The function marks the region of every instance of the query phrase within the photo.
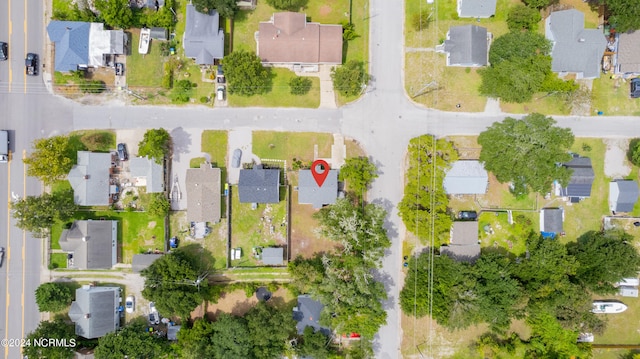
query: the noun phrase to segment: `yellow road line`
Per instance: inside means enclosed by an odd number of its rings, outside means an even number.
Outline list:
[[[22,326],[21,331],[22,335],[21,338],[26,338],[24,318],[25,310],[24,300],[25,284],[25,279],[26,265],[25,261],[26,243],[26,232],[24,229],[22,232],[22,283],[21,306],[22,311],[21,316],[21,320]],[[26,166],[24,160],[26,157],[26,151],[27,150],[23,149],[22,155],[23,163],[23,197],[21,198],[26,198],[27,195],[26,190],[26,180],[27,182]]]

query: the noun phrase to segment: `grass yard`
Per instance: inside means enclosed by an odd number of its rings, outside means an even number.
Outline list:
[[[227,241],[228,223],[226,218],[222,218],[220,222],[216,224],[208,224],[211,229],[211,233],[202,239],[186,239],[189,232],[189,224],[186,215],[186,211],[175,211],[170,213],[169,218],[170,223],[169,227],[170,237],[178,237],[181,246],[192,244],[198,244],[210,252],[213,258],[214,263],[212,269],[217,270],[226,268],[227,248]]]
[[[228,102],[230,106],[237,107],[292,107],[315,108],[319,107],[320,103],[320,80],[316,77],[308,77],[312,82],[312,86],[309,92],[304,95],[291,95],[290,90],[289,81],[296,76],[294,72],[284,68],[269,68],[273,82],[271,90],[265,94],[250,96],[244,96],[233,94],[228,94]]]
[[[298,191],[292,191],[291,216],[291,258],[293,259],[300,255],[305,258],[310,258],[316,253],[332,251],[337,245],[337,243],[328,239],[324,238],[315,232],[319,225],[317,220],[312,215],[317,212],[310,204],[298,204]]]
[[[592,113],[595,115],[599,111],[603,111],[605,115],[627,115],[640,116],[640,101],[629,97],[629,81],[622,78],[612,79],[609,76],[603,75],[599,78],[593,80],[592,103]]]
[[[51,253],[50,255],[50,259],[49,268],[54,269],[63,268],[67,268],[67,254],[65,253]]]
[[[127,57],[126,70],[127,82],[128,86],[134,89],[145,90],[151,90],[151,88],[160,88],[162,79],[164,58],[161,54],[159,42],[155,40],[151,42],[148,54],[142,55],[138,53],[139,37],[140,29],[130,29],[131,37],[131,54]]]
[[[286,256],[287,235],[286,202],[286,187],[281,186],[280,191],[280,195],[281,201],[276,204],[258,204],[257,209],[252,209],[252,204],[248,203],[240,203],[237,187],[234,187],[232,191],[231,218],[232,239],[231,248],[242,248],[242,255],[241,259],[232,261],[232,266],[240,266],[245,267],[258,266],[262,263],[252,256],[252,248],[257,247],[268,247],[275,246],[284,247]]]
[[[252,148],[252,152],[262,159],[271,159],[286,160],[288,165],[290,166],[294,158],[304,161],[310,161],[314,160],[314,146],[317,145],[318,149],[317,157],[331,157],[331,146],[333,142],[332,134],[307,132],[286,132],[264,131],[253,131]]]
[[[94,152],[109,152],[116,149],[116,135],[114,130],[80,130],[78,131],[74,131],[69,134],[70,138],[70,141],[80,141],[86,150]]]
[[[226,166],[228,139],[228,132],[221,130],[204,130],[202,133],[201,142],[202,152],[208,153],[211,159],[211,163],[216,167],[222,168]]]
[[[124,211],[120,212],[110,211],[80,211],[75,214],[73,219],[65,223],[60,222],[56,223],[51,230],[51,249],[60,249],[59,242],[59,238],[65,225],[71,224],[73,220],[82,220],[86,219],[101,220],[118,220],[118,243],[121,248],[119,259],[119,263],[131,263],[133,255],[145,252],[150,249],[158,249],[163,250],[164,246],[164,219],[161,217],[155,217],[145,212],[132,212]]]

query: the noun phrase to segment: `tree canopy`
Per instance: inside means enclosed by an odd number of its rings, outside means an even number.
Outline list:
[[[133,24],[134,20],[133,12],[131,8],[128,0],[94,0],[94,6],[104,20],[105,24],[110,27],[124,29],[128,29]]]
[[[30,176],[37,177],[47,185],[51,184],[57,180],[67,175],[75,163],[76,153],[70,144],[69,136],[56,136],[54,137],[35,140],[33,144],[34,150],[31,154],[24,159],[24,163],[28,166],[27,173]]]
[[[79,208],[74,202],[73,191],[68,190],[49,193],[44,193],[40,196],[28,196],[15,201],[11,205],[12,215],[17,220],[16,227],[29,231],[38,236],[42,235],[46,230],[50,229],[57,220],[62,221],[66,221],[70,219]]]
[[[38,306],[40,312],[59,312],[70,306],[72,301],[74,298],[74,291],[70,283],[54,282],[48,282],[42,284],[36,289],[35,294],[36,303]]]
[[[25,339],[30,341],[31,345],[23,346],[22,353],[25,357],[34,358],[69,359],[74,358],[75,349],[78,344],[78,339],[75,333],[75,328],[73,324],[69,324],[60,319],[52,321],[41,321],[36,329],[27,335]],[[64,340],[65,345],[53,345],[49,346],[39,345],[34,345],[34,340],[46,339],[57,339]]]
[[[191,0],[198,12],[204,13],[208,13],[212,10],[216,10],[222,17],[229,18],[233,18],[238,9],[236,2],[236,0]]]
[[[635,138],[630,141],[629,148],[627,152],[627,158],[628,158],[630,162],[637,166],[640,166],[640,138]]]
[[[609,18],[609,22],[617,31],[621,33],[640,29],[640,2],[633,0],[604,0],[607,10],[612,14]]]
[[[348,188],[360,197],[362,197],[374,179],[378,177],[376,166],[370,161],[368,157],[361,156],[357,157],[347,158],[344,165],[340,168],[339,177],[340,181],[346,181],[348,185]]]
[[[403,199],[398,206],[399,213],[407,229],[423,241],[428,239],[431,233],[432,219],[436,237],[435,242],[438,246],[440,241],[449,234],[452,221],[448,211],[448,205],[449,201],[443,186],[445,171],[451,162],[457,161],[458,155],[451,143],[443,139],[436,140],[430,135],[425,135],[411,140],[408,149],[408,168],[406,172],[406,182]],[[431,161],[435,158],[435,164]]]
[[[510,8],[507,19],[507,24],[510,31],[532,30],[536,29],[538,23],[541,19],[540,11],[534,8],[529,7],[522,4],[518,4]]]
[[[301,357],[305,357],[317,359],[325,359],[329,356],[330,350],[330,339],[320,331],[315,331],[313,327],[308,326],[304,328],[302,342],[298,344],[297,352]]]
[[[489,54],[489,60],[492,66],[497,65],[504,61],[511,61],[521,59],[533,58],[539,56],[546,56],[550,55],[551,47],[551,43],[542,35],[537,33],[526,31],[513,31],[499,37],[492,43]]]
[[[207,290],[208,282],[206,278],[201,278],[204,272],[195,256],[187,252],[184,248],[172,251],[158,259],[141,273],[145,280],[145,286],[142,294],[147,300],[155,302],[158,310],[166,315],[176,315],[182,318],[188,318],[192,310],[202,303]]]
[[[370,77],[363,63],[355,60],[351,60],[341,66],[332,68],[331,73],[331,77],[333,81],[334,89],[344,96],[356,96],[360,94],[366,86],[369,81]]]
[[[249,96],[266,93],[271,90],[271,77],[269,71],[262,65],[261,60],[255,53],[242,50],[237,50],[224,57],[223,62],[225,73],[228,83],[228,90],[230,94],[238,94],[244,96]]]
[[[279,10],[294,11],[298,11],[302,8],[307,4],[308,0],[267,0],[268,4],[275,9]]]
[[[146,131],[143,137],[143,140],[139,142],[138,154],[141,158],[147,156],[150,158],[154,159],[157,164],[162,164],[166,156],[170,155],[172,142],[171,137],[168,131],[162,128],[157,129],[151,129]]]
[[[99,339],[98,345],[95,349],[94,354],[97,359],[120,359],[125,357],[132,358],[161,358],[170,353],[171,349],[166,338],[161,338],[149,334],[146,330],[146,323],[142,320],[137,320],[130,323],[116,332],[109,333]]]
[[[523,1],[527,6],[532,8],[539,9],[545,8],[553,4],[555,4],[559,2],[559,0],[523,0]]]
[[[530,191],[546,193],[551,189],[551,185],[554,180],[558,180],[561,184],[566,185],[571,175],[569,170],[556,164],[570,161],[571,156],[568,151],[574,141],[574,137],[570,129],[556,127],[553,119],[537,113],[533,113],[520,120],[508,117],[503,122],[496,122],[490,127],[479,135],[478,142],[482,147],[480,157],[486,169],[494,173],[498,181],[502,183],[511,182],[513,186],[513,192],[517,195],[525,194]]]
[[[288,340],[295,332],[295,322],[290,311],[280,309],[260,301],[257,305],[250,309],[244,317],[246,321],[249,334],[248,338],[251,345],[251,353],[254,358],[259,358],[270,359],[281,358]]]

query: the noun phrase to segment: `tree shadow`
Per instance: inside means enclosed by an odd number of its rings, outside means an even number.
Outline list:
[[[185,154],[190,152],[189,149],[192,143],[191,134],[185,131],[181,126],[177,128],[173,129],[170,133],[172,141],[173,150],[172,154],[174,159],[178,161],[180,160],[180,155]],[[199,153],[202,149],[196,149],[191,152]]]

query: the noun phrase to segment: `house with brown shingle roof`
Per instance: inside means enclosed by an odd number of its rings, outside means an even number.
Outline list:
[[[270,20],[259,23],[259,31],[256,35],[257,47],[257,52],[263,63],[274,64],[342,64],[342,25],[324,24],[307,21],[306,14],[293,12],[274,13]]]
[[[220,221],[221,215],[221,172],[219,168],[213,168],[210,163],[201,164],[200,168],[193,168],[187,169],[186,180],[187,202],[187,220],[190,222],[205,222],[216,223]]]

